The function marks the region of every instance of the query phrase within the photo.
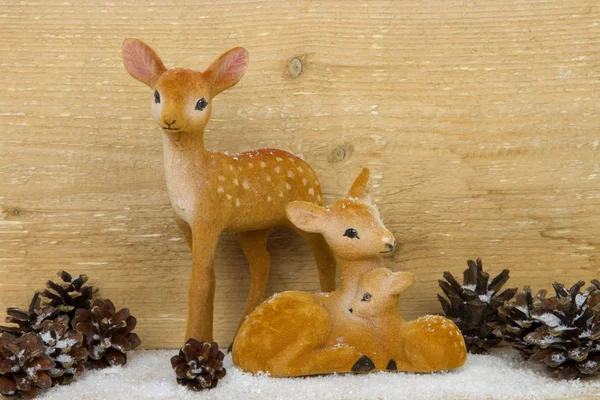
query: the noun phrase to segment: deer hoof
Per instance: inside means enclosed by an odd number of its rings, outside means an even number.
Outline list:
[[[353,372],[368,372],[374,369],[375,365],[374,364],[370,358],[366,356],[362,356],[353,366],[351,370]]]
[[[395,360],[394,361],[393,359],[389,361],[387,366],[386,369],[386,370],[391,371],[397,371],[397,366]]]

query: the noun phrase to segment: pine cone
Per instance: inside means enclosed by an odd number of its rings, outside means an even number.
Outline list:
[[[84,336],[84,341],[89,354],[88,367],[97,369],[117,365],[124,365],[127,361],[126,352],[139,346],[141,342],[138,336],[132,332],[136,325],[136,318],[130,315],[130,309],[124,308],[117,312],[111,300],[96,299],[91,309],[87,310],[81,308],[76,310],[75,317],[72,321],[72,326]]]
[[[7,315],[5,322],[17,324],[17,326],[0,326],[0,333],[6,332],[16,336],[20,336],[29,332],[41,332],[43,321],[52,320],[59,315],[66,314],[72,310],[71,306],[62,305],[55,307],[50,305],[43,307],[40,306],[40,293],[36,291],[30,303],[29,309],[25,310],[13,307],[7,308]]]
[[[83,343],[83,335],[75,330],[70,329],[68,315],[62,315],[51,321],[46,320],[43,324],[40,336],[46,347],[46,352],[55,362],[55,366],[47,372],[53,379],[53,384],[68,384],[73,380],[74,376],[80,376],[84,371],[85,363],[88,357],[88,351],[82,347]]]
[[[467,261],[468,267],[463,273],[463,286],[459,284],[450,272],[444,272],[443,276],[448,282],[440,280],[439,285],[448,298],[450,302],[438,294],[438,298],[446,316],[456,324],[463,334],[468,351],[476,354],[486,352],[492,347],[498,344],[502,339],[493,334],[494,329],[498,326],[497,308],[505,302],[513,298],[517,290],[516,288],[508,289],[499,294],[497,294],[509,278],[509,270],[505,269],[489,283],[489,274],[482,269],[482,262],[479,257],[476,262],[472,260]]]
[[[48,375],[47,371],[53,367],[53,363],[49,356],[45,353],[46,348],[38,335],[32,332],[24,334],[18,338],[5,332],[0,338],[0,393],[6,396],[17,396],[29,399],[36,396],[38,389],[48,388],[52,386],[52,378]]]
[[[211,389],[216,387],[219,379],[223,378],[226,374],[226,370],[223,366],[224,353],[220,351],[217,343],[200,342],[194,339],[189,339],[177,355],[171,358],[171,365],[176,374],[178,383],[187,386],[190,390],[199,391],[205,389]]]
[[[70,307],[68,314],[70,319],[74,318],[76,309],[82,308],[88,310],[91,308],[92,304],[91,300],[96,291],[94,287],[86,285],[88,279],[87,275],[79,275],[74,278],[68,273],[64,271],[59,271],[57,275],[64,281],[58,284],[50,280],[46,283],[47,289],[43,291],[42,295],[45,299],[48,306],[57,307],[63,306]]]
[[[572,379],[583,376],[597,374],[600,366],[600,281],[592,280],[592,285],[582,293],[579,292],[585,281],[579,281],[567,291],[562,284],[555,282],[553,286],[556,293],[554,297],[546,298],[547,290],[541,290],[533,297],[530,287],[525,287],[525,293],[519,293],[513,302],[507,303],[499,309],[499,316],[503,323],[494,332],[519,351],[525,359],[535,360],[545,364],[552,373],[561,378]]]

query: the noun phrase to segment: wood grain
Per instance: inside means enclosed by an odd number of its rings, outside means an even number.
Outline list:
[[[217,97],[207,135],[207,148],[234,152],[271,145],[299,153],[319,172],[327,203],[342,197],[361,167],[370,166],[375,176],[375,199],[387,224],[402,245],[389,264],[392,269],[414,271],[418,282],[402,299],[401,312],[408,318],[440,310],[435,296],[442,271],[462,272],[466,259],[481,256],[490,273],[511,268],[511,286],[549,287],[554,279],[568,283],[600,277],[600,108],[600,9],[596,0],[516,1],[391,1],[360,2],[325,0],[318,2],[240,1],[133,1],[111,2],[51,0],[40,2],[2,0],[0,4],[0,268],[0,306],[25,305],[34,291],[60,269],[87,274],[118,306],[128,306],[139,319],[139,333],[146,347],[177,347],[183,339],[186,311],[186,286],[192,260],[168,203],[162,166],[161,133],[150,117],[151,91],[128,76],[121,63],[121,42],[135,36],[155,47],[167,65],[205,68],[216,55],[239,44],[250,51],[250,68],[239,85]],[[249,278],[247,264],[234,236],[223,236],[217,258],[216,339],[223,345],[230,341],[245,300]],[[278,231],[269,240],[274,262],[268,293],[290,289],[318,290],[317,274],[307,246],[288,231]],[[295,57],[302,62],[302,73],[288,66]]]

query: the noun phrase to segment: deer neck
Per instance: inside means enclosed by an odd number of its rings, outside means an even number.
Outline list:
[[[168,152],[174,155],[178,155],[182,157],[197,158],[206,154],[207,152],[204,146],[204,132],[203,130],[199,132],[171,132],[163,131],[163,145],[165,152]]]
[[[194,182],[206,181],[204,174],[211,174],[208,165],[209,152],[205,151],[203,140],[203,132],[194,134],[180,133],[163,133],[164,167],[169,199],[177,216],[189,223],[197,217],[196,213],[199,193]]]
[[[384,311],[382,315],[372,318],[370,322],[373,328],[378,334],[379,338],[384,338],[397,337],[398,333],[402,330],[404,323],[404,319],[399,314],[397,305]],[[392,345],[389,350],[393,351],[397,346],[397,341],[390,342],[384,339],[381,345],[386,346]]]
[[[356,288],[362,275],[371,270],[384,267],[383,259],[379,256],[375,256],[371,258],[356,260],[351,260],[345,259],[341,256],[335,255],[337,266],[340,271],[340,286],[338,290],[343,291],[350,289]]]
[[[197,132],[163,132],[163,139],[164,161],[168,181],[175,175],[187,168],[191,168],[195,170],[194,175],[201,174],[205,171],[205,167],[209,153],[204,146],[204,130]]]

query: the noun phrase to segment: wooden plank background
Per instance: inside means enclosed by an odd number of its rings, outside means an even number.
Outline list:
[[[447,268],[460,275],[466,259],[481,256],[491,273],[510,267],[513,286],[549,287],[554,279],[570,284],[580,279],[600,278],[600,154],[599,144],[600,8],[597,0],[399,1],[186,1],[126,1],[112,2],[47,0],[39,2],[1,0],[0,9],[0,310],[10,305],[26,305],[32,293],[60,269],[87,274],[117,305],[130,307],[139,320],[139,333],[146,347],[176,347],[183,341],[191,256],[176,225],[167,196],[162,165],[161,131],[150,118],[151,91],[125,73],[121,58],[121,42],[128,37],[138,37],[155,48],[168,66],[205,68],[219,53],[239,44],[250,51],[250,68],[239,85],[217,97],[206,137],[208,148],[232,152],[273,145],[301,154],[320,174],[327,203],[342,197],[361,167],[370,166],[375,178],[375,198],[387,225],[402,244],[388,265],[393,269],[415,271],[418,283],[402,298],[401,312],[408,318],[439,310],[437,280]],[[250,284],[247,264],[234,236],[223,236],[217,256],[216,340],[227,345],[237,322]],[[267,292],[291,289],[318,290],[317,275],[307,246],[292,234],[280,230],[269,239],[274,264]],[[303,62],[302,75],[291,76],[288,65],[295,56]]]

